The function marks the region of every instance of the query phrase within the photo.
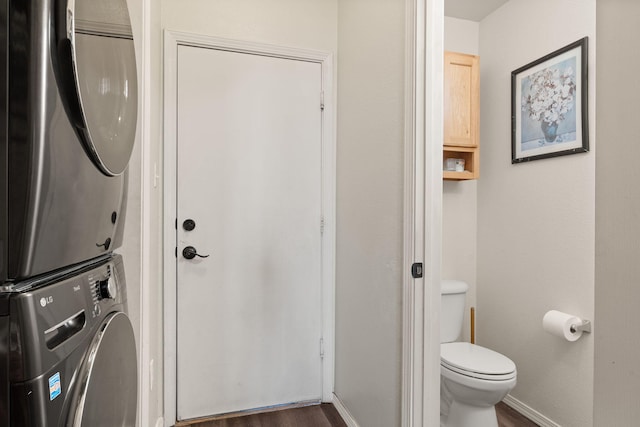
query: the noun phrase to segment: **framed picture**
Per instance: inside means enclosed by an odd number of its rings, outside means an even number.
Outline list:
[[[586,37],[545,56],[512,72],[511,79],[512,109],[512,163],[517,163],[589,151],[588,134],[587,58],[588,46],[588,38]]]

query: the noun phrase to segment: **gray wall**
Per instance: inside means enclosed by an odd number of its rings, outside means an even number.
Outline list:
[[[402,321],[403,187],[404,70],[405,12],[403,0],[345,0],[338,3],[338,136],[337,159],[337,240],[336,375],[335,392],[359,424],[364,427],[387,427],[400,425],[401,346]]]
[[[478,183],[478,266],[477,301],[478,343],[498,351],[513,359],[518,368],[518,383],[511,395],[523,404],[565,427],[584,427],[592,425],[593,385],[593,335],[587,335],[572,344],[542,331],[542,318],[546,311],[556,309],[593,320],[594,312],[595,154],[595,0],[511,0],[480,22],[481,89],[481,177]],[[591,152],[542,160],[516,165],[511,165],[510,112],[510,79],[511,71],[585,36],[590,38],[589,64],[590,68],[589,89]]]
[[[596,174],[596,237],[595,294],[596,298],[595,355],[594,426],[626,426],[637,425],[640,418],[640,372],[637,367],[640,360],[640,342],[637,331],[638,305],[640,298],[640,170],[636,165],[636,159],[640,158],[640,103],[640,79],[636,76],[640,64],[640,51],[637,44],[640,39],[640,2],[633,0],[597,0],[598,59],[597,78],[597,134],[598,144]]]

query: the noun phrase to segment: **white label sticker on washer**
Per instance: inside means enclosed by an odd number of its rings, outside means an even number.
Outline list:
[[[58,372],[49,378],[49,387],[50,401],[54,400],[57,397],[61,394],[61,384],[60,373]]]

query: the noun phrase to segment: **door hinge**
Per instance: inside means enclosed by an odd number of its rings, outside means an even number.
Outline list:
[[[324,91],[321,91],[320,96],[320,107],[321,111],[324,111],[325,106],[324,97]]]
[[[423,276],[423,264],[421,263],[414,263],[411,268],[412,277],[416,279],[418,278],[422,278]]]
[[[175,247],[175,256],[177,259],[178,255],[178,249],[179,248]]]
[[[322,337],[320,340],[320,356],[321,358],[324,357],[325,352],[324,349],[324,341]]]
[[[325,226],[325,220],[323,216],[322,216],[320,220],[320,228],[321,236],[324,232]]]
[[[175,222],[175,228],[177,231],[178,227],[178,220],[176,217]]]

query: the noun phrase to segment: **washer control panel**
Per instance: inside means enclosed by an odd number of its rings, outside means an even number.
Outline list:
[[[103,319],[111,313],[126,310],[126,291],[123,266],[120,254],[114,256],[99,264],[78,266],[78,270],[65,272],[54,278],[41,283],[23,282],[18,284],[20,291],[13,292],[8,300],[9,315],[4,317],[5,329],[12,332],[3,345],[11,352],[9,364],[18,363],[11,370],[12,382],[21,384],[36,378],[48,379],[52,375],[44,376],[51,366],[57,366],[61,357],[67,357],[90,334],[94,333]],[[49,385],[45,384],[44,392],[49,390]],[[50,394],[41,394],[49,400]],[[15,345],[10,343],[8,339],[15,340]],[[66,387],[64,377],[61,384]]]
[[[118,298],[118,286],[116,278],[113,273],[111,264],[107,264],[106,269],[103,270],[96,274],[90,275],[88,278],[90,291],[93,304],[92,314],[94,318],[100,315],[104,308],[104,303],[116,303]]]
[[[98,281],[99,295],[102,299],[106,298],[115,299],[117,295],[117,288],[114,280],[110,277],[105,278],[105,279]]]

